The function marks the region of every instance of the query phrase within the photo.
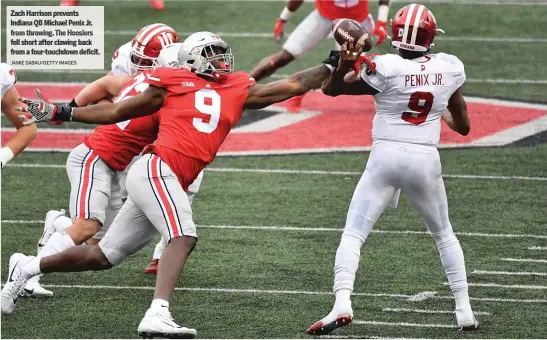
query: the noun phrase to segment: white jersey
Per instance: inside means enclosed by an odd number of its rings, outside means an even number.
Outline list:
[[[458,88],[462,86],[466,78],[463,63],[455,56],[443,53],[438,53],[411,60],[405,59],[395,54],[387,54],[370,58],[376,63],[376,74],[368,74],[367,69],[362,70],[360,77],[379,92],[374,96],[376,113],[373,122],[372,136],[374,140],[384,140],[429,145],[438,145],[441,127],[440,119],[447,107],[449,99]]]
[[[131,76],[132,74],[130,67],[131,45],[131,41],[119,47],[112,57],[112,62],[111,67],[113,74],[117,76]]]
[[[6,92],[15,84],[16,80],[16,74],[14,70],[7,64],[5,63],[1,63],[0,65],[1,89],[1,98],[3,98]]]

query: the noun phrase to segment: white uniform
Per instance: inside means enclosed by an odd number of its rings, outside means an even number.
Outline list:
[[[113,74],[117,76],[129,76],[133,74],[131,74],[130,65],[129,60],[130,62],[131,48],[131,41],[119,47],[112,57],[111,69]]]
[[[332,20],[321,16],[317,10],[314,10],[301,22],[289,36],[282,48],[295,57],[301,56],[302,55],[316,46],[330,35],[332,30]],[[373,32],[375,26],[373,17],[369,13],[368,17],[360,23],[369,32]],[[338,50],[340,49],[340,45],[335,43]]]
[[[354,193],[347,217],[346,228],[354,229],[368,235],[374,224],[399,188],[407,195],[411,203],[424,218],[431,233],[438,233],[450,227],[445,189],[441,173],[441,163],[436,147],[440,137],[440,118],[446,109],[450,97],[465,81],[464,66],[458,58],[449,54],[440,53],[414,60],[406,60],[395,54],[384,55],[371,58],[376,64],[376,74],[368,74],[367,68],[362,70],[360,78],[380,92],[374,96],[376,112],[373,122],[373,145],[366,169]]]
[[[410,202],[423,218],[430,234],[436,243],[449,285],[456,301],[456,316],[459,323],[476,322],[469,304],[468,288],[463,251],[449,221],[447,199],[441,172],[441,163],[436,146],[440,137],[440,119],[447,107],[449,99],[465,80],[464,65],[454,56],[441,53],[410,60],[406,60],[397,55],[385,55],[372,58],[376,65],[376,74],[365,68],[360,75],[361,79],[377,90],[375,101],[376,113],[373,123],[373,144],[366,168],[354,192],[348,211],[345,227],[336,255],[334,272],[335,276],[333,288],[336,296],[336,302],[332,311],[320,322],[333,323],[339,315],[352,315],[350,295],[354,288],[355,276],[360,260],[360,249],[380,216],[399,189],[406,194]]]
[[[5,63],[1,63],[0,65],[1,87],[1,98],[3,98],[5,94],[16,82],[16,74],[14,70],[7,64]]]

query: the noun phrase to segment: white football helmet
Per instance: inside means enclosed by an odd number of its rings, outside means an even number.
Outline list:
[[[154,68],[159,67],[173,67],[177,68],[181,66],[179,62],[179,57],[178,59],[179,52],[182,47],[183,43],[174,43],[162,49],[158,57],[154,62]]]
[[[179,65],[189,64],[195,73],[209,77],[216,81],[223,82],[234,69],[234,58],[230,46],[217,35],[213,33],[204,31],[195,33],[191,35],[183,42],[178,54]]]

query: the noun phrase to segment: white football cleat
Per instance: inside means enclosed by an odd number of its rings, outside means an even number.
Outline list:
[[[318,321],[311,326],[307,331],[308,334],[316,336],[321,335],[326,335],[338,328],[343,327],[350,324],[353,320],[353,313],[351,305],[342,308],[338,308],[335,306],[331,312],[324,318]]]
[[[41,275],[37,275],[28,280],[22,291],[22,296],[27,297],[38,297],[53,296],[53,292],[42,287],[39,282]]]
[[[37,253],[39,253],[42,248],[47,242],[51,236],[56,230],[54,223],[57,218],[61,216],[65,216],[65,210],[61,209],[60,211],[55,210],[51,210],[47,212],[44,225],[44,230],[42,235],[37,244]]]
[[[9,274],[8,279],[1,292],[1,314],[10,314],[13,310],[15,306],[15,302],[20,294],[27,281],[23,276],[20,269],[27,263],[35,257],[29,256],[19,253],[15,253],[10,257],[9,268]]]
[[[175,323],[168,309],[166,308],[159,310],[148,309],[144,317],[138,327],[138,335],[144,338],[153,338],[157,337],[183,339],[194,338],[197,336],[196,330],[180,326]]]
[[[470,306],[468,307],[460,308],[456,308],[455,313],[457,321],[458,326],[461,330],[466,331],[475,330],[478,328],[479,324],[474,315]]]

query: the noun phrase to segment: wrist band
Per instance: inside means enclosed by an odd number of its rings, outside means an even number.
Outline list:
[[[334,66],[333,66],[329,64],[323,64],[330,70],[331,74],[333,73],[335,69]]]
[[[281,13],[279,17],[281,19],[285,21],[288,21],[292,15],[293,14],[286,6]]]

